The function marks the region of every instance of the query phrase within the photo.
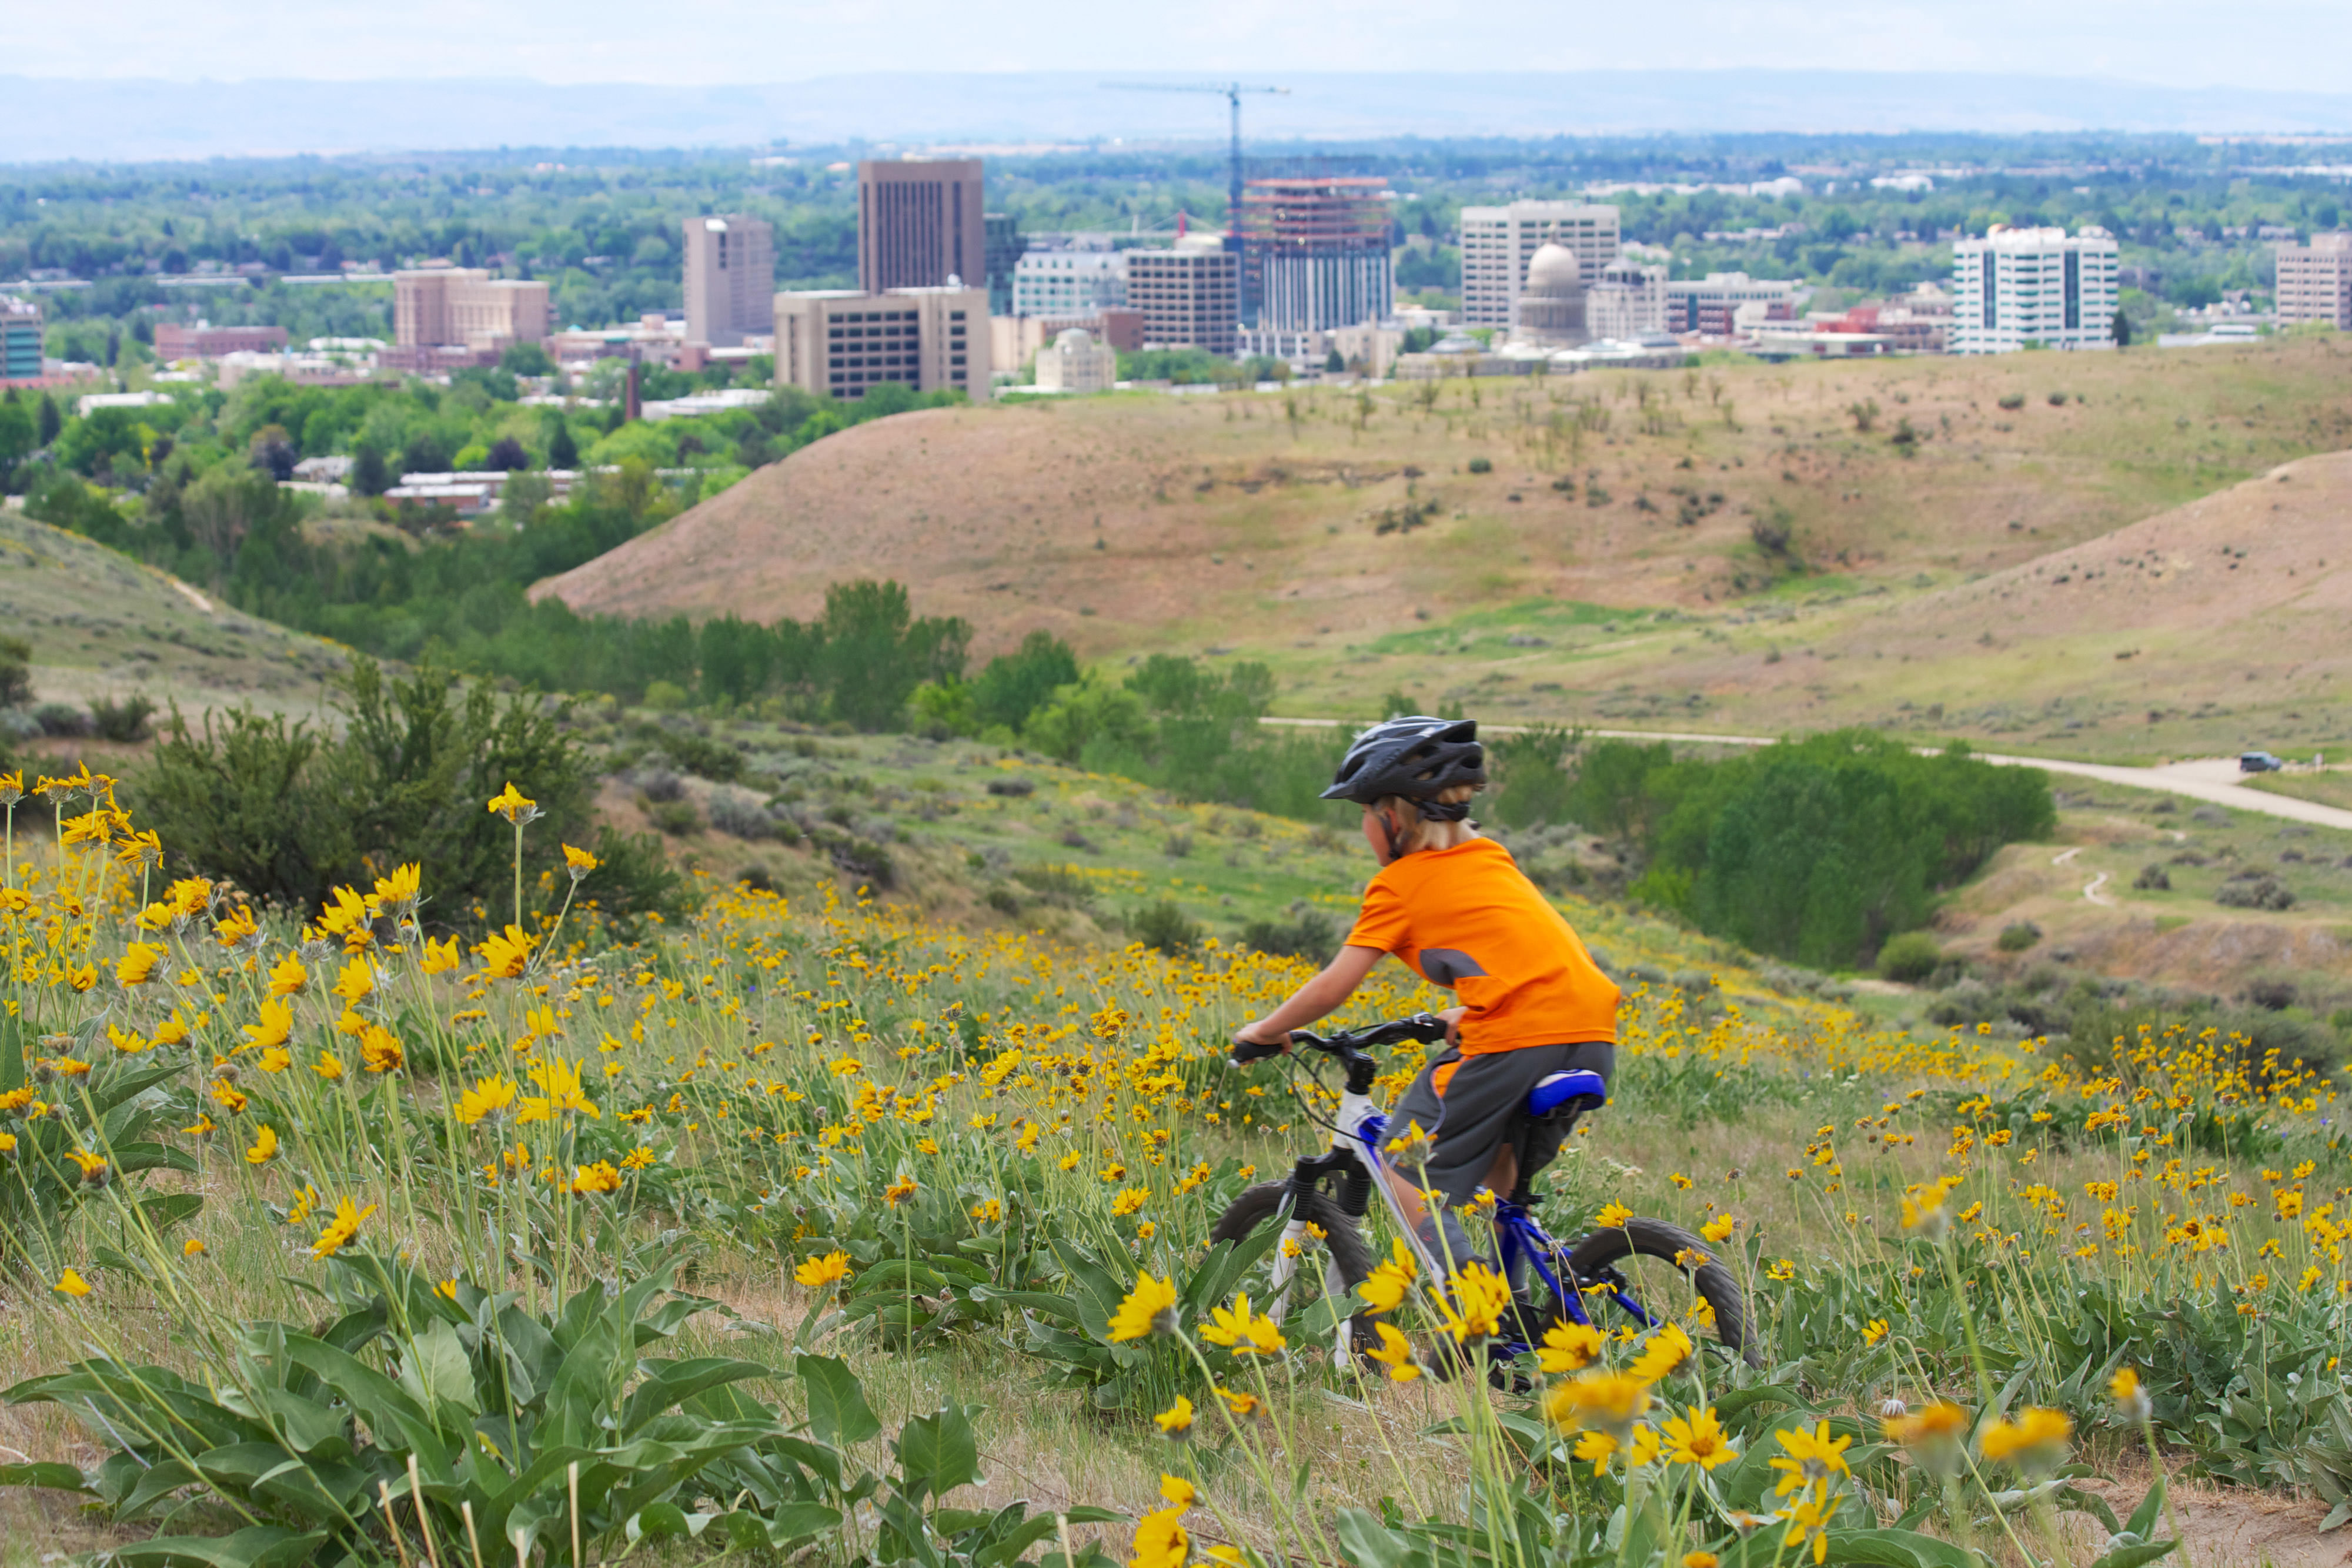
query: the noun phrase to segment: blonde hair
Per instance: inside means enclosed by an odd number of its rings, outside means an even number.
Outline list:
[[[1459,823],[1432,821],[1421,816],[1416,800],[1401,796],[1388,796],[1377,801],[1374,808],[1404,824],[1396,840],[1395,853],[1400,856],[1425,849],[1443,831],[1461,827],[1461,838],[1476,837],[1475,827],[1466,821]],[[1450,786],[1433,797],[1435,803],[1452,805],[1470,800],[1485,786],[1466,783]]]

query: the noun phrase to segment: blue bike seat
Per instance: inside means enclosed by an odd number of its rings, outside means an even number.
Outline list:
[[[1540,1079],[1531,1091],[1528,1103],[1528,1115],[1536,1118],[1548,1118],[1566,1106],[1576,1113],[1597,1108],[1606,1103],[1606,1082],[1600,1074],[1586,1069],[1553,1072]]]

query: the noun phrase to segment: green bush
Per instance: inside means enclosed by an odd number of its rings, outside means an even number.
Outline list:
[[[1495,737],[1486,747],[1496,789],[1483,812],[1507,827],[1515,829],[1570,821],[1570,801],[1573,780],[1563,763],[1579,740],[1575,733],[1552,727],[1538,727],[1519,735]]]
[[[1944,958],[1939,945],[1925,931],[1902,932],[1887,940],[1879,949],[1876,965],[1878,975],[1886,979],[1913,985],[1927,979],[1940,966]]]
[[[1469,459],[1466,466],[1469,473],[1475,475],[1491,474],[1493,466],[1491,460],[1484,456],[1476,456]]]
[[[1187,951],[1198,944],[1202,935],[1199,925],[1186,917],[1173,901],[1160,901],[1146,906],[1136,914],[1131,923],[1131,928],[1136,938],[1149,948],[1171,955]]]
[[[1999,935],[1996,945],[2000,951],[2011,953],[2025,951],[2037,944],[2042,937],[2042,928],[2029,921],[2018,921],[2005,925]]]
[[[89,706],[95,733],[101,738],[117,743],[132,743],[144,739],[149,732],[149,721],[156,711],[156,704],[142,694],[135,694],[119,702],[105,698],[93,699]]]
[[[23,638],[0,635],[0,709],[30,705],[33,696],[29,668],[33,651],[31,643]]]
[[[1567,802],[1579,821],[1635,841],[1649,860],[1635,894],[1677,911],[1710,934],[1820,968],[1868,963],[1887,936],[1925,924],[1937,894],[1971,875],[2000,844],[2046,834],[2055,822],[2047,777],[2036,769],[1998,767],[1975,759],[1962,746],[1927,757],[1874,731],[1850,729],[1774,745],[1719,762],[1676,761],[1668,747],[1607,741],[1586,750]]]
[[[400,862],[423,865],[428,925],[475,925],[478,907],[495,924],[510,917],[514,832],[484,805],[509,781],[536,801],[543,816],[523,834],[523,874],[529,887],[546,871],[562,888],[564,841],[593,850],[604,862],[580,894],[626,928],[646,913],[677,914],[684,890],[652,839],[626,840],[592,820],[595,773],[590,758],[539,699],[518,695],[502,703],[484,685],[457,692],[453,676],[429,669],[395,682],[363,659],[342,680],[339,734],[244,708],[211,716],[194,731],[176,708],[149,766],[134,779],[130,794],[142,821],[160,834],[168,856],[258,897],[313,910],[334,885],[361,885]]]

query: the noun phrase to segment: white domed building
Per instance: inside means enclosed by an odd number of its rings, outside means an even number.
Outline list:
[[[1040,350],[1035,361],[1035,385],[1041,392],[1093,392],[1113,390],[1118,375],[1117,352],[1108,344],[1100,342],[1082,328],[1062,329],[1053,344]]]
[[[1579,347],[1590,340],[1587,318],[1587,288],[1574,252],[1553,242],[1539,246],[1530,259],[1525,286],[1516,303],[1512,346],[1549,350]]]

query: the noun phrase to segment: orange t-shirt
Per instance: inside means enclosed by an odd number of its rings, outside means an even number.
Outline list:
[[[1409,853],[1380,871],[1367,886],[1363,908],[1345,944],[1393,954],[1429,982],[1452,988],[1465,1010],[1458,1030],[1465,1056],[1547,1044],[1614,1040],[1619,988],[1600,970],[1570,925],[1544,898],[1501,844],[1482,837],[1448,849]]]

